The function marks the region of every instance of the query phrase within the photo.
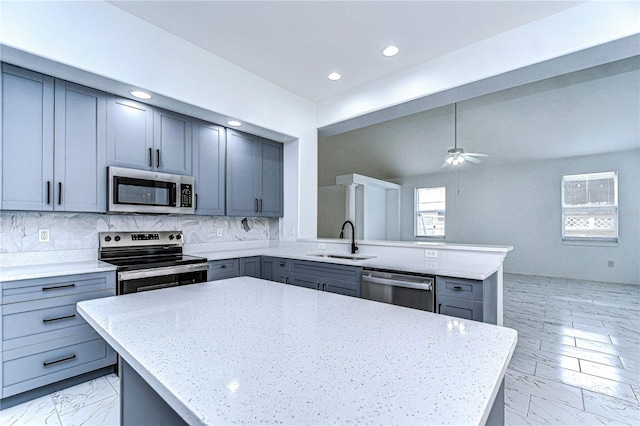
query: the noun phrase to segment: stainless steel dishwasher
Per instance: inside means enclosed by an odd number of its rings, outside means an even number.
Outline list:
[[[435,305],[434,277],[429,275],[407,272],[382,269],[372,269],[364,268],[362,274],[362,298],[401,306],[433,312]]]

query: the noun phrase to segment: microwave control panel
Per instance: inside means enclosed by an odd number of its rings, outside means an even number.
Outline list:
[[[181,183],[180,186],[180,207],[184,207],[191,208],[193,205],[193,185],[189,184]]]

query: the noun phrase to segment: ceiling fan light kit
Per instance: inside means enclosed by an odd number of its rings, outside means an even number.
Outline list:
[[[488,157],[488,154],[478,153],[465,153],[463,148],[457,148],[457,102],[454,105],[454,148],[448,150],[447,155],[443,164],[441,167],[442,168],[446,167],[450,165],[455,166],[459,165],[466,161],[476,164],[480,163],[482,161],[474,157]]]

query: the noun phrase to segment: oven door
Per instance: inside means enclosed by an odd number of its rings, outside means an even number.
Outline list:
[[[117,293],[118,295],[158,289],[197,283],[206,282],[208,265],[204,264],[196,264],[155,268],[130,271],[123,271],[118,273],[118,284]]]

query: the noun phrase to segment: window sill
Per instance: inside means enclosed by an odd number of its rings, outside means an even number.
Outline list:
[[[562,244],[565,245],[588,246],[595,246],[614,247],[618,246],[618,240],[613,241],[613,240],[608,241],[588,240],[562,240]]]

